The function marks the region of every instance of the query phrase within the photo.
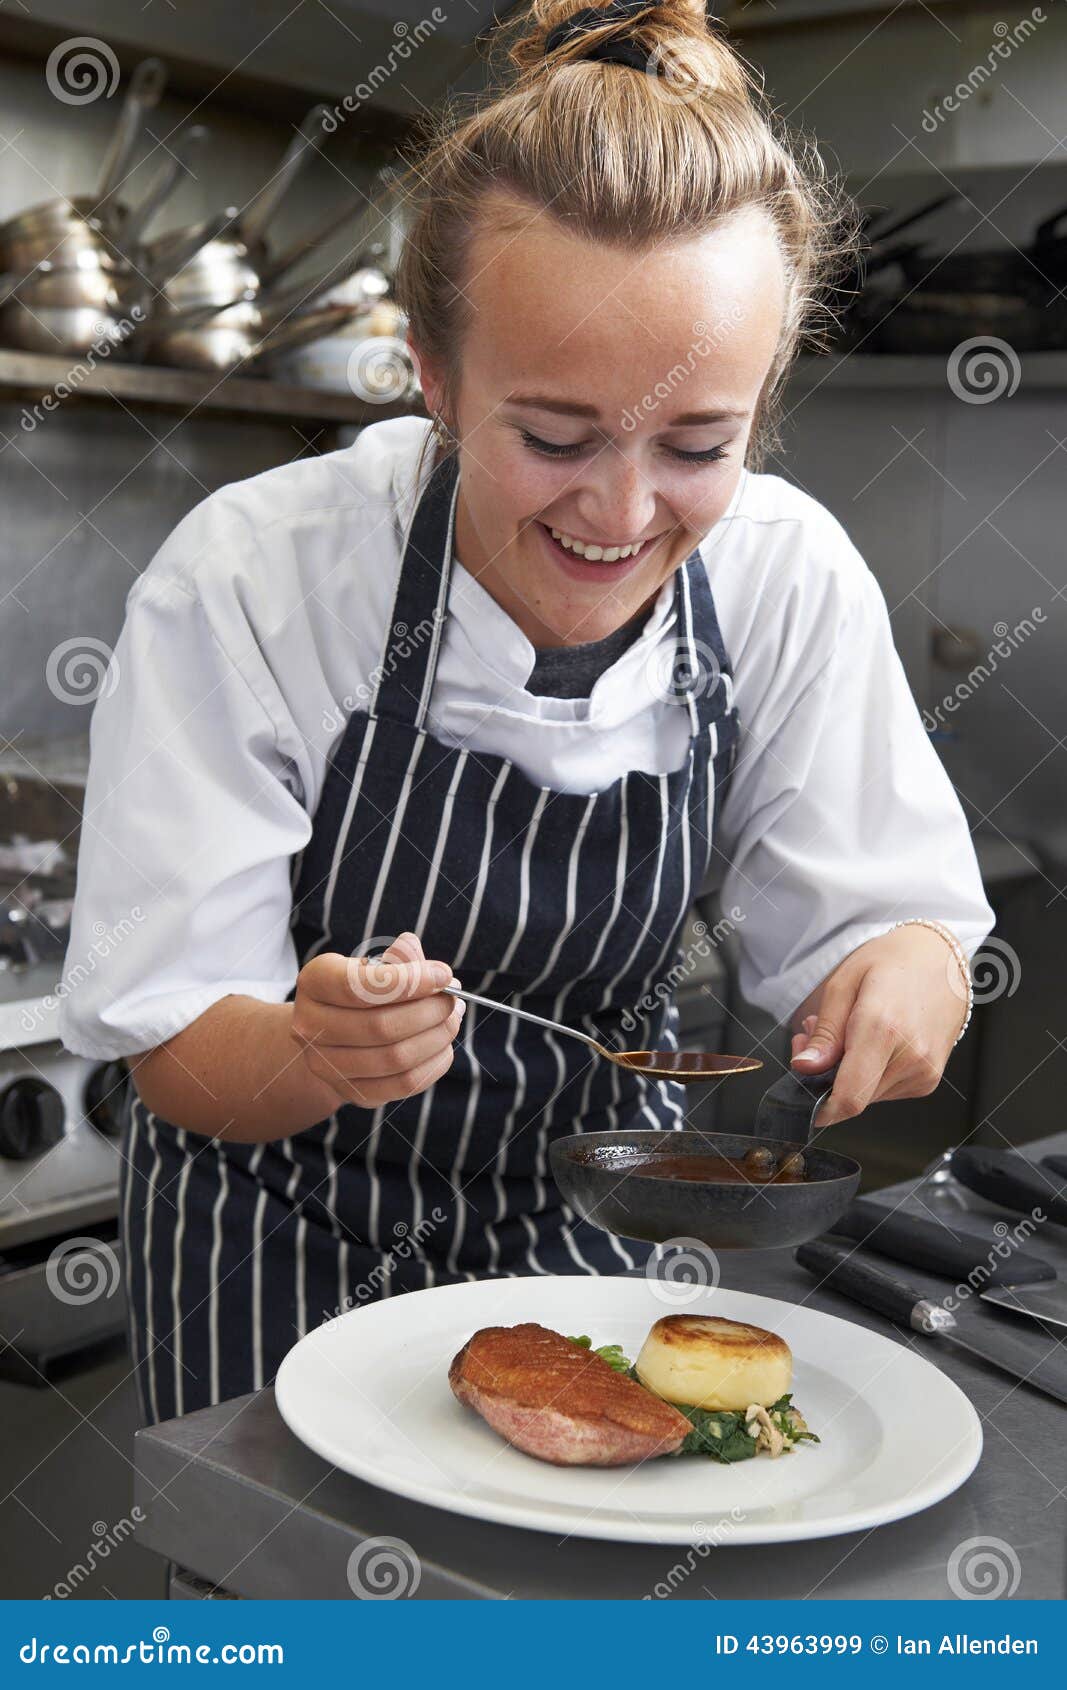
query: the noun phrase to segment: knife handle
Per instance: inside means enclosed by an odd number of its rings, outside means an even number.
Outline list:
[[[857,1251],[822,1240],[817,1240],[799,1246],[794,1253],[796,1262],[819,1279],[821,1286],[827,1286],[895,1322],[922,1330],[926,1329],[922,1313],[930,1306],[913,1287],[883,1272]]]
[[[957,1228],[954,1217],[951,1229],[945,1222],[930,1220],[899,1209],[892,1211],[865,1198],[854,1200],[844,1214],[833,1222],[833,1231],[854,1240],[887,1257],[963,1282],[979,1277],[981,1290],[987,1286],[1035,1284],[1056,1279],[1056,1269],[1045,1259],[1013,1248],[991,1231],[984,1233]]]
[[[951,1174],[972,1191],[1002,1206],[1028,1215],[1039,1208],[1045,1218],[1067,1226],[1067,1185],[1062,1177],[1052,1171],[1033,1164],[1015,1152],[980,1146],[963,1146],[952,1151],[949,1165]]]

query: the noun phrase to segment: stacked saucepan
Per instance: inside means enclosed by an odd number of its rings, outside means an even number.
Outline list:
[[[107,152],[95,195],[53,200],[23,211],[0,227],[0,338],[7,346],[34,352],[81,355],[97,347],[112,351],[132,342],[149,319],[163,278],[145,259],[143,232],[191,166],[189,162],[206,137],[206,128],[195,124],[178,133],[143,197],[132,207],[120,198],[147,112],[157,104],[166,81],[166,69],[160,60],[148,59],[138,66],[132,77],[118,125]],[[196,250],[192,238],[176,243],[169,262],[183,263]],[[218,214],[218,227],[225,226],[226,214]]]
[[[187,126],[168,142],[166,161],[135,205],[119,199],[147,113],[159,102],[168,73],[161,60],[148,59],[133,74],[94,195],[53,201],[29,209],[0,227],[0,343],[23,350],[79,356],[100,348],[124,357],[219,373],[258,363],[283,349],[303,345],[381,307],[390,281],[356,244],[340,262],[294,284],[291,278],[322,243],[367,210],[367,200],[352,201],[282,253],[271,251],[267,226],[300,169],[323,143],[326,108],[318,105],[305,118],[274,173],[241,211],[232,205],[197,224],[148,240],[148,226],[186,173],[207,132],[202,125]]]
[[[220,231],[209,222],[192,231],[178,231],[149,244],[145,255],[150,266],[169,271],[152,325],[146,334],[147,356],[154,361],[220,373],[264,358],[283,348],[299,345],[339,328],[366,307],[361,295],[319,303],[323,294],[364,266],[360,248],[354,246],[344,260],[295,284],[281,286],[322,243],[365,212],[364,201],[351,202],[282,253],[271,252],[267,226],[299,170],[321,144],[326,107],[314,107],[293,138],[279,166],[249,204]],[[197,244],[191,257],[183,251],[180,266],[173,263],[174,244],[181,247],[191,240]]]

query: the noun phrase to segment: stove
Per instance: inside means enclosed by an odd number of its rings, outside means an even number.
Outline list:
[[[46,1256],[57,1241],[87,1229],[113,1233],[118,1204],[119,1142],[129,1077],[125,1062],[87,1058],[65,1050],[58,1029],[88,755],[88,741],[35,743],[22,736],[0,755],[0,1287],[7,1287],[6,1274],[22,1271],[33,1258]]]

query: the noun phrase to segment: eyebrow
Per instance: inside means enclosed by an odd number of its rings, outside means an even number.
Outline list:
[[[505,396],[505,402],[595,421],[599,421],[600,413],[597,407],[587,403],[561,400],[544,395],[511,393]],[[746,410],[723,407],[712,410],[687,412],[670,419],[666,426],[690,426],[727,421],[743,420],[748,414]]]

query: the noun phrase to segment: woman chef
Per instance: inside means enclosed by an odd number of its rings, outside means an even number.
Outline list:
[[[780,383],[832,261],[841,210],[814,166],[797,162],[754,102],[744,73],[694,0],[593,8],[536,0],[512,49],[513,84],[439,137],[418,163],[398,287],[433,424],[411,415],[367,426],[349,448],[272,470],[213,493],[180,523],[131,590],[110,690],[96,703],[70,962],[107,929],[124,935],[64,1000],[63,1038],[75,1052],[135,1058],[121,1192],[135,1366],[146,1420],[165,1418],[265,1385],[296,1338],[342,1306],[477,1276],[622,1272],[650,1249],[593,1229],[564,1209],[548,1168],[549,1142],[575,1131],[683,1124],[685,1090],[591,1057],[586,1046],[442,993],[449,980],[583,1028],[618,1048],[672,1047],[677,1016],[657,986],[676,964],[684,915],[711,873],[738,932],[746,996],[793,1026],[797,1072],[841,1066],[822,1119],[933,1090],[968,1011],[968,960],[992,925],[964,818],[910,699],[879,587],[834,517],[781,477],[754,473]]]

